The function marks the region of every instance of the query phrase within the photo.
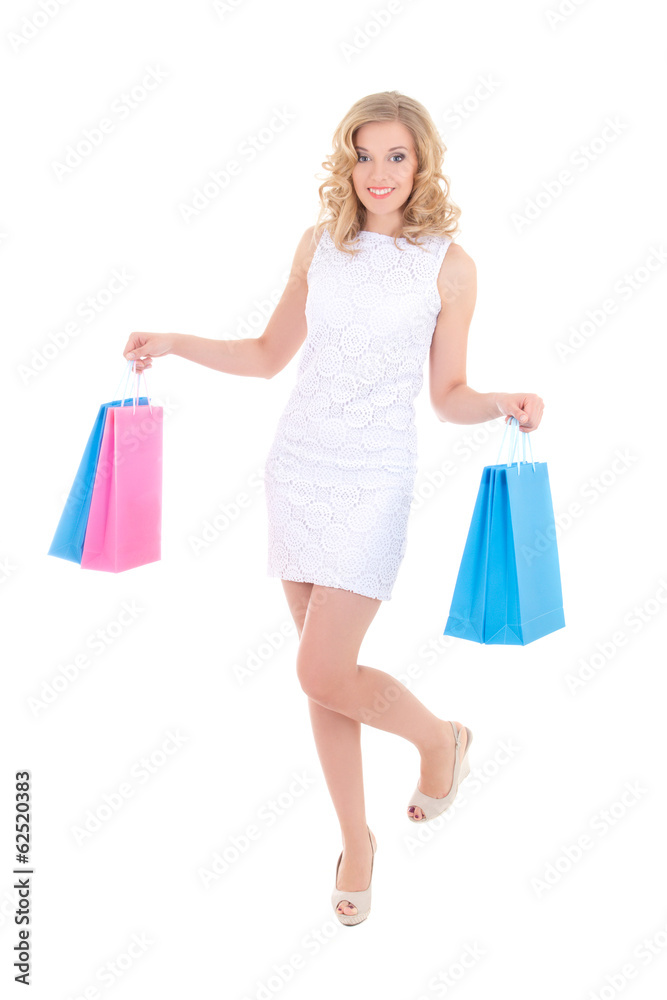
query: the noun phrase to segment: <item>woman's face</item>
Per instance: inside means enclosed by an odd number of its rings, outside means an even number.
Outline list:
[[[391,232],[400,230],[402,219],[402,207],[410,196],[418,164],[411,133],[402,123],[396,121],[367,123],[357,129],[353,142],[359,158],[352,172],[352,180],[356,193],[368,213],[367,221],[378,231]],[[383,196],[377,196],[376,191],[383,191]]]

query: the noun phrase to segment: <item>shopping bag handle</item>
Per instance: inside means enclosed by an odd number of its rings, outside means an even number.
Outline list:
[[[500,458],[508,428],[512,425],[512,431],[510,439],[510,456],[506,466],[509,467],[513,462],[519,432],[519,420],[515,417],[511,415],[506,424],[497,459],[495,464],[500,464]],[[523,440],[522,445],[523,456],[522,461],[526,463],[526,438],[530,438],[530,432],[526,432],[521,435]],[[535,465],[532,452],[532,445],[529,439],[528,442],[533,470],[535,472]],[[520,475],[520,463],[517,456],[517,474]]]
[[[135,394],[131,397],[133,400],[133,413],[134,415],[140,392],[140,378],[143,376],[146,388],[146,395],[148,400],[149,410],[152,415],[152,410],[151,397],[149,393],[147,379],[145,371],[136,372],[135,368],[136,360],[128,359],[122,376],[118,388],[123,384],[123,394],[120,398],[122,407],[125,404],[128,378],[134,373],[135,377]]]

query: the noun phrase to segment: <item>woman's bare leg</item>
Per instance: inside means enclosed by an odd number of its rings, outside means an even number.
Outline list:
[[[329,793],[339,821],[343,845],[343,857],[339,870],[337,887],[349,891],[364,890],[369,883],[371,867],[371,845],[368,837],[363,782],[360,723],[325,707],[308,698],[308,707],[317,750]],[[289,607],[300,638],[313,584],[282,580]],[[352,915],[356,913],[356,907],[342,903],[340,909],[341,914]]]
[[[362,640],[382,601],[344,590],[314,584],[312,588],[300,638],[297,667],[300,683],[310,699],[323,707],[352,719],[401,736],[413,743],[419,751],[421,759],[420,788],[425,794],[440,797],[446,795],[451,787],[455,754],[453,733],[450,723],[434,715],[396,678],[378,669],[358,664],[357,659]],[[463,728],[461,736],[461,752],[465,750],[466,734]],[[420,810],[415,810],[415,819],[423,818]]]

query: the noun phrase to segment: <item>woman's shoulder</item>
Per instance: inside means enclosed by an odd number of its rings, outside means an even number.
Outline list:
[[[292,271],[298,273],[304,277],[307,275],[322,234],[316,232],[316,226],[311,224],[303,233],[300,239],[295,252],[292,267]]]
[[[465,251],[461,245],[453,241],[448,237],[442,237],[448,241],[448,245],[442,261],[438,276],[438,284],[441,294],[452,287],[463,288],[476,285],[476,266],[472,257]]]
[[[455,269],[463,272],[471,270],[475,268],[474,260],[464,249],[459,243],[455,242],[449,237],[439,237],[447,247],[443,262],[443,268],[446,264],[449,269]]]

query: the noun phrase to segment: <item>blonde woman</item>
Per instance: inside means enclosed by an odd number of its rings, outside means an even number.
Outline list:
[[[319,188],[320,214],[298,243],[287,285],[261,337],[227,342],[180,334],[132,333],[123,353],[141,370],[150,367],[153,358],[171,353],[228,374],[270,378],[282,370],[303,346],[294,387],[281,417],[264,467],[268,521],[268,575],[280,578],[299,636],[296,672],[307,699],[318,755],[340,826],[342,843],[331,900],[339,921],[354,926],[369,916],[375,837],[366,824],[360,735],[362,723],[396,734],[413,744],[420,753],[420,778],[406,808],[409,821],[426,822],[448,809],[469,769],[467,752],[473,735],[467,727],[437,717],[392,675],[357,662],[360,645],[383,600],[388,602],[405,552],[408,520],[417,466],[417,442],[413,402],[423,383],[422,366],[429,355],[430,400],[440,420],[467,425],[515,415],[525,433],[539,426],[544,404],[538,394],[519,392],[476,392],[466,381],[467,336],[476,300],[476,270],[472,258],[453,240],[460,211],[450,200],[448,181],[440,171],[446,149],[428,112],[418,101],[391,90],[356,101],[335,130],[326,179]]]

